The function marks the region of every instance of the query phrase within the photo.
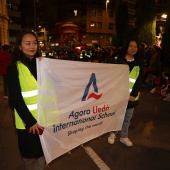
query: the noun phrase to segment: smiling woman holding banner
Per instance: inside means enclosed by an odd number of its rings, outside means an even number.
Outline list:
[[[19,150],[23,158],[24,165],[26,170],[43,170],[45,166],[45,160],[42,148],[39,137],[43,131],[43,127],[40,126],[37,122],[37,102],[38,88],[37,77],[36,62],[36,58],[40,56],[38,49],[38,40],[34,32],[28,31],[22,31],[17,38],[12,57],[12,60],[8,67],[7,73],[8,73],[9,102],[10,108],[14,111],[15,125],[17,130]]]
[[[130,93],[128,105],[126,110],[124,119],[121,131],[121,135],[120,142],[126,145],[127,146],[132,146],[133,144],[128,137],[128,130],[130,125],[130,121],[132,117],[134,109],[134,108],[138,103],[140,93],[142,82],[143,72],[143,68],[144,64],[142,63],[143,57],[141,53],[140,52],[139,46],[136,40],[132,39],[128,41],[127,41],[122,48],[119,55],[115,57],[113,64],[127,64],[129,67],[129,88]],[[108,138],[108,142],[111,144],[114,144],[115,140],[115,135],[118,133],[116,132],[111,132]]]

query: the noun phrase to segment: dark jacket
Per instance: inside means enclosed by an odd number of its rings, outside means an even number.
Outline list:
[[[161,64],[162,52],[161,48],[160,48],[156,46],[154,46],[153,49],[153,54],[152,54],[149,66],[149,71],[154,72],[160,72],[161,70]]]

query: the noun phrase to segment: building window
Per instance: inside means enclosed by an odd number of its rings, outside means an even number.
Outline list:
[[[102,23],[100,22],[96,22],[96,28],[100,28],[101,30],[102,26]]]
[[[19,11],[19,7],[18,6],[11,3],[7,3],[7,7],[10,12],[10,10],[13,11]]]
[[[91,28],[95,28],[100,29],[102,28],[102,23],[100,22],[94,22],[92,21],[90,25]]]
[[[96,27],[96,23],[95,22],[91,22],[90,27],[95,28]]]
[[[109,11],[109,18],[113,18],[114,14],[113,11]]]
[[[96,16],[101,17],[102,17],[102,10],[96,10]]]
[[[113,29],[114,25],[113,23],[109,23],[109,29],[113,30],[114,28]]]
[[[102,17],[102,10],[91,10],[91,16],[98,17]]]
[[[96,10],[92,10],[91,12],[91,16],[96,16]]]
[[[9,24],[20,24],[21,23],[21,19],[16,17],[9,17],[9,22],[8,20]]]
[[[10,30],[10,36],[12,37],[16,37],[16,35],[21,31],[19,30]]]

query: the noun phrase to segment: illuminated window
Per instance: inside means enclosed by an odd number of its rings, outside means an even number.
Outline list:
[[[161,17],[165,19],[167,18],[167,14],[163,14]]]
[[[74,10],[74,16],[77,16],[77,10]]]
[[[95,22],[91,22],[90,25],[92,27],[96,27],[96,23]]]

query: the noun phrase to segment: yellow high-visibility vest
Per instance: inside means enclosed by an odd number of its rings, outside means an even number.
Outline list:
[[[129,75],[129,92],[131,92],[136,81],[138,77],[140,71],[140,67],[138,66],[134,66]],[[136,100],[138,100],[139,99],[140,91],[135,99]],[[118,56],[115,56],[114,59],[117,60],[118,58]]]
[[[35,119],[37,120],[37,108],[38,90],[38,85],[37,81],[26,66],[21,62],[17,62],[17,66],[19,78],[20,85],[21,89],[21,93],[26,104],[29,110]],[[25,124],[18,114],[16,110],[17,109],[14,109],[15,119],[15,125],[17,129],[25,129]]]
[[[138,77],[140,70],[139,66],[135,66],[131,71],[129,75],[129,89],[130,87],[129,91],[131,92],[136,81]],[[138,93],[138,96],[134,99],[137,100],[139,99],[139,94],[141,93]]]

